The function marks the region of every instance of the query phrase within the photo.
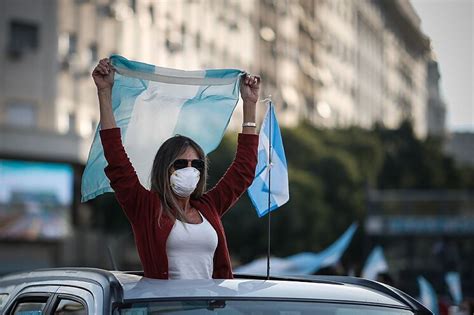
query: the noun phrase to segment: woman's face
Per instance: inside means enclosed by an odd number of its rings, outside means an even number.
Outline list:
[[[183,159],[188,160],[188,166],[191,166],[191,161],[196,159],[200,159],[199,155],[198,154],[195,149],[190,146],[188,146],[184,153],[178,156],[177,160]],[[175,170],[174,167],[171,167],[171,172],[172,174]]]

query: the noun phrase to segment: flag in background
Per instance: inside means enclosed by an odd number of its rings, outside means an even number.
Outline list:
[[[324,250],[318,253],[305,252],[294,255],[287,258],[292,264],[293,268],[287,272],[291,274],[313,274],[322,268],[332,266],[338,263],[351,241],[358,227],[358,224],[354,222],[334,243]]]
[[[207,154],[216,148],[220,142],[239,98],[240,76],[244,73],[239,70],[229,69],[193,71],[185,71],[159,67],[129,60],[115,54],[109,59],[116,70],[112,95],[112,106],[117,125],[121,130],[124,147],[136,171],[142,186],[150,188],[149,175],[151,171],[153,160],[160,145],[167,139],[177,134],[188,136],[197,142]],[[95,134],[82,180],[82,203],[106,192],[113,192],[104,171],[107,164],[103,152],[98,127]]]
[[[462,301],[463,297],[462,296],[462,288],[461,283],[460,276],[459,272],[448,272],[445,276],[445,282],[446,282],[454,302],[458,305],[460,305]]]
[[[313,274],[320,269],[334,265],[338,263],[351,241],[358,226],[358,223],[353,223],[335,242],[326,249],[318,253],[305,252],[284,258],[272,258],[272,275],[296,275]],[[246,265],[235,268],[235,271],[239,273],[252,274],[266,274],[267,263],[266,258],[260,258]]]
[[[258,160],[255,178],[252,184],[248,189],[249,196],[260,218],[269,212],[274,210],[286,203],[289,199],[289,191],[287,163],[281,135],[277,119],[274,111],[274,107],[270,101],[259,135]],[[268,195],[270,192],[270,209],[268,203]],[[271,165],[269,165],[269,155],[271,158]],[[269,141],[271,141],[271,150],[270,152]]]
[[[420,295],[418,300],[426,307],[435,315],[439,315],[438,302],[436,293],[433,288],[431,284],[422,276],[419,276],[417,279],[419,287],[419,293]]]
[[[381,246],[376,246],[369,255],[367,259],[361,274],[362,278],[370,279],[371,280],[375,280],[378,274],[382,272],[388,272],[388,265],[384,256],[383,250]]]

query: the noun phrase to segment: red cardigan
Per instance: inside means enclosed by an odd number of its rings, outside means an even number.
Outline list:
[[[168,263],[166,249],[167,239],[174,224],[174,220],[163,214],[158,225],[158,219],[161,203],[156,193],[149,191],[141,185],[134,169],[122,145],[120,128],[100,130],[101,139],[108,166],[104,169],[107,176],[118,200],[131,224],[133,231],[137,248],[144,271],[145,277],[161,279],[168,279]],[[226,211],[235,203],[253,181],[257,162],[258,135],[249,134],[239,134],[236,157],[231,165],[215,187],[208,191],[200,199],[191,199],[190,202],[193,207],[199,210],[215,229],[218,237],[218,244],[214,254],[214,264],[213,277],[218,279],[233,278],[229,253],[221,218]]]

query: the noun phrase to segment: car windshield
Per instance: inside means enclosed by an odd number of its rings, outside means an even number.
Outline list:
[[[310,302],[290,301],[284,301],[278,300],[274,301],[264,300],[228,300],[220,299],[218,300],[190,300],[168,301],[138,302],[119,306],[114,314],[127,315],[173,314],[198,314],[207,315],[211,314],[234,315],[240,314],[259,315],[307,315],[311,314],[324,315],[393,315],[397,314],[404,315],[414,314],[409,311],[395,308],[350,304]]]

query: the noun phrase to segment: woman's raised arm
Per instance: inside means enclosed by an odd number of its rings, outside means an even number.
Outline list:
[[[114,189],[116,197],[131,222],[139,222],[149,216],[143,206],[147,201],[150,194],[141,184],[135,171],[124,149],[121,138],[121,132],[116,123],[112,108],[112,90],[115,70],[107,58],[101,60],[93,71],[92,76],[97,87],[100,110],[100,124],[101,128],[100,135],[105,157],[108,164],[104,170],[107,177],[109,178],[111,187]]]
[[[240,91],[243,102],[243,117],[242,132],[239,136],[237,150],[235,158],[231,165],[215,187],[206,193],[203,197],[206,202],[213,204],[219,215],[221,216],[235,203],[251,184],[254,178],[257,160],[258,137],[256,134],[256,105],[258,100],[260,83],[260,77],[246,74],[242,79]]]
[[[97,88],[100,110],[100,123],[101,129],[107,129],[116,128],[116,122],[113,114],[112,107],[112,89],[114,81],[114,75],[115,71],[108,58],[103,58],[105,59],[100,60],[98,64],[94,69],[92,73],[92,76]]]

